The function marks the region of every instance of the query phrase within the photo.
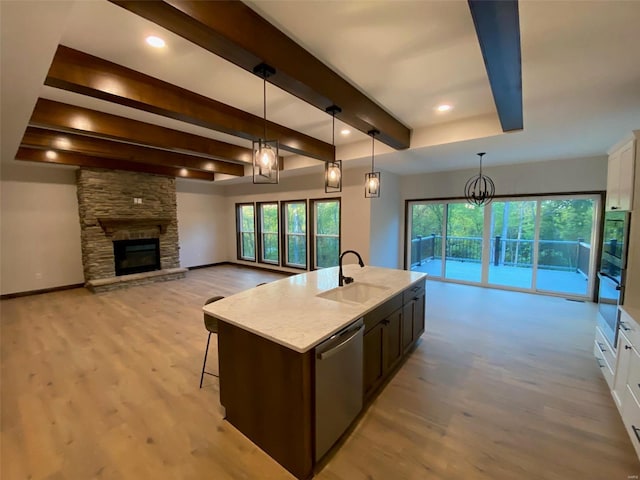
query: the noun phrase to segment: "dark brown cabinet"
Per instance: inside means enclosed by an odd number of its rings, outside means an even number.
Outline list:
[[[385,339],[384,337],[385,325],[381,322],[376,325],[364,335],[363,346],[363,350],[364,360],[363,358],[364,371],[363,379],[365,396],[383,379],[385,372],[385,367],[383,358],[384,344]]]
[[[384,326],[385,347],[383,354],[385,369],[385,373],[395,367],[402,357],[404,351],[402,347],[402,309],[398,309],[391,314],[391,315],[381,322]]]
[[[424,331],[425,295],[425,280],[419,282],[365,315],[364,356],[364,397],[366,401],[390,375]]]
[[[403,296],[404,303],[402,313],[402,345],[405,352],[410,349],[416,340],[424,333],[425,325],[425,300],[424,281],[422,283],[407,290],[407,295]]]

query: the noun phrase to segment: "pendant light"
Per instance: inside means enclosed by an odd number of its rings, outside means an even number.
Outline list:
[[[380,197],[380,184],[381,176],[380,172],[375,172],[374,163],[374,155],[375,135],[381,133],[377,130],[373,129],[368,132],[368,133],[372,138],[371,172],[365,174],[365,198],[376,198]]]
[[[485,154],[485,152],[477,153],[480,159],[480,165],[479,174],[472,177],[468,180],[465,186],[465,196],[468,202],[473,205],[480,206],[488,205],[493,200],[495,193],[495,185],[491,178],[482,173],[482,158]]]
[[[335,115],[341,112],[341,108],[335,105],[332,105],[326,108],[326,112],[332,115],[332,144],[334,148],[334,161],[325,162],[325,174],[324,178],[325,182],[325,193],[337,193],[342,191],[342,160],[335,160]]]
[[[257,75],[263,78],[263,112],[264,124],[263,137],[253,142],[253,184],[277,184],[279,181],[279,163],[278,140],[267,140],[266,96],[266,79],[275,74],[275,69],[267,64],[261,63],[254,68],[253,72]]]

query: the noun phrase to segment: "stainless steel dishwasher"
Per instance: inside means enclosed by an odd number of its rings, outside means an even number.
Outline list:
[[[316,462],[321,459],[345,431],[362,409],[363,391],[363,338],[364,326],[363,319],[360,318],[319,345],[315,349],[315,456]]]

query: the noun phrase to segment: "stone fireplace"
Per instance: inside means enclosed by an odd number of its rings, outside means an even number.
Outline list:
[[[85,285],[94,292],[105,291],[135,285],[184,277],[186,269],[180,268],[176,201],[175,178],[143,173],[87,168],[81,168],[77,174],[77,189],[81,230],[81,240]]]

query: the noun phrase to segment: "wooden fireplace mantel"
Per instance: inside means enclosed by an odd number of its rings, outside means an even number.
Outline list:
[[[165,234],[167,227],[171,222],[171,218],[165,217],[99,217],[98,221],[107,235],[110,235],[119,230],[137,228],[135,229],[146,228],[158,228],[161,234]]]

